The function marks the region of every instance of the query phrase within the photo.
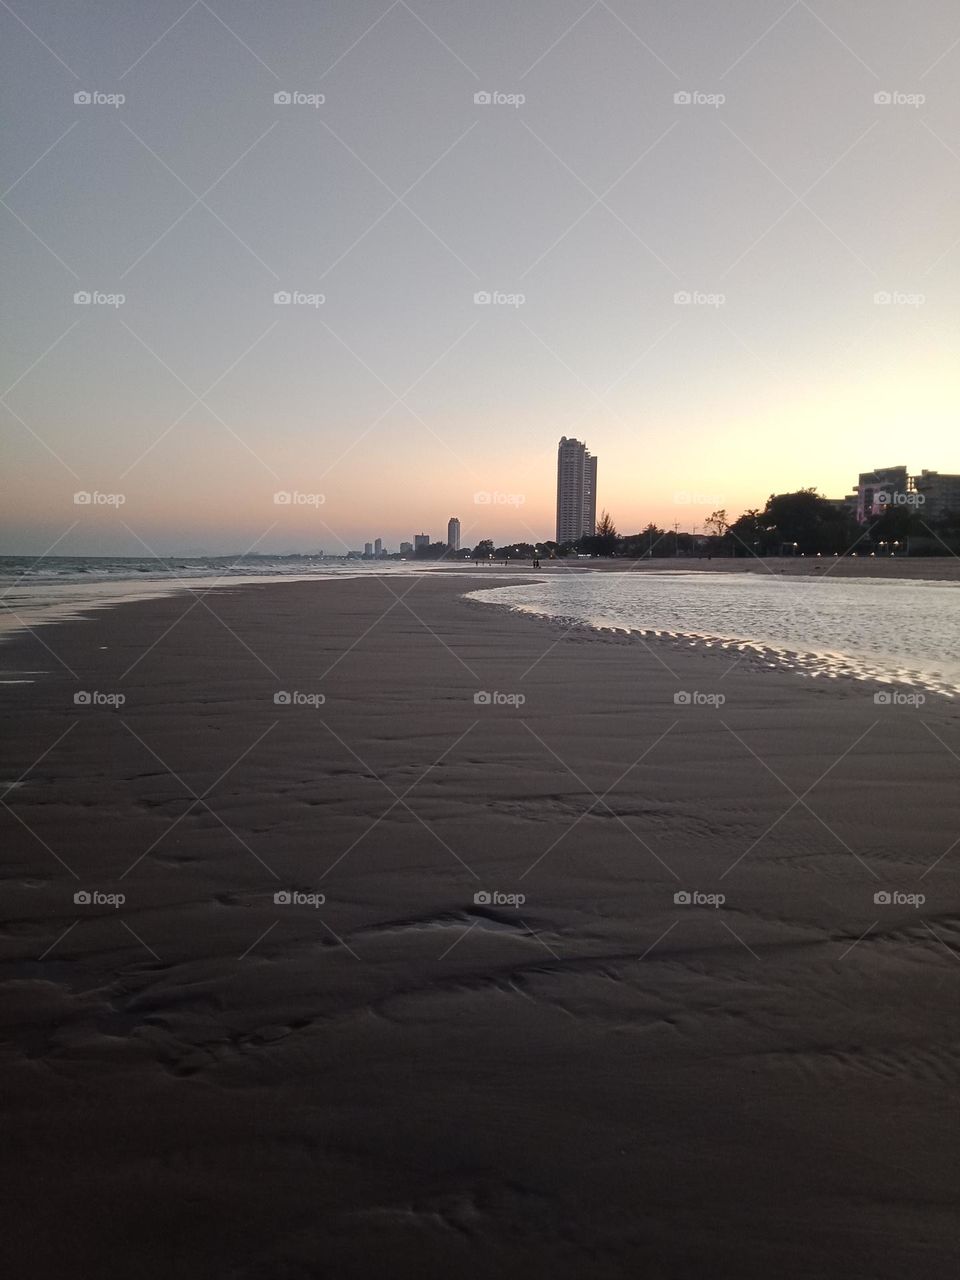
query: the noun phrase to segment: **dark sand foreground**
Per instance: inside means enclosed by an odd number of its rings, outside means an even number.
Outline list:
[[[955,1275],[960,1254],[960,784],[960,710],[949,702],[877,707],[872,687],[755,670],[729,654],[574,632],[463,600],[464,578],[434,577],[249,586],[127,605],[15,639],[0,651],[4,672],[42,671],[31,684],[7,685],[2,778],[19,784],[5,795],[2,960],[7,1275],[108,1280],[489,1277],[921,1277]],[[125,695],[124,706],[74,704],[76,691]],[[724,705],[675,705],[679,691],[725,695]],[[726,895],[722,906],[675,903],[678,891]],[[322,907],[273,901],[275,892],[327,895]],[[274,703],[276,692],[326,696],[323,705]],[[476,892],[526,895],[523,904],[474,902]],[[923,904],[874,902],[878,891],[925,896]],[[75,905],[78,890],[127,900]],[[476,705],[477,690],[526,698]]]

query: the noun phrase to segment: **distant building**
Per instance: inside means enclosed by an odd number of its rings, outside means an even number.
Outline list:
[[[383,543],[381,538],[376,538],[374,545],[374,557],[380,559],[383,555]]]
[[[412,554],[414,550],[413,546],[408,540],[400,543],[399,551],[401,555],[405,555]]]
[[[557,479],[556,537],[557,543],[574,542],[586,535],[593,535],[596,531],[597,475],[597,458],[590,454],[585,443],[572,438],[562,437],[558,445]]]
[[[888,509],[900,507],[906,508],[928,520],[938,522],[950,516],[960,515],[960,475],[943,473],[924,469],[918,474],[910,475],[905,466],[878,469],[860,474],[857,489],[848,501],[859,523],[863,524],[879,517]]]
[[[364,553],[363,553],[365,557],[372,558],[373,554],[373,544],[367,541],[364,545]]]
[[[456,552],[460,550],[461,526],[459,518],[453,517],[448,521],[447,536],[447,545],[449,549]]]
[[[960,515],[960,474],[943,474],[925,469],[918,475],[913,477],[913,487],[917,496],[918,514],[922,514],[926,520],[938,521],[952,515]]]
[[[865,523],[883,514],[884,510],[893,505],[907,505],[907,494],[913,491],[912,483],[908,475],[906,465],[887,468],[880,468],[870,472],[860,473],[856,494],[857,498],[856,515],[858,522]]]
[[[415,534],[414,541],[414,550],[418,550],[421,548],[428,548],[430,545],[430,538],[428,534],[424,533]]]

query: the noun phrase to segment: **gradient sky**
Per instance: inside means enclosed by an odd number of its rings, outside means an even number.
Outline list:
[[[960,11],[955,0],[704,0],[646,4],[581,0],[348,0],[321,5],[312,0],[137,0],[15,0],[0,7],[6,119],[0,240],[7,284],[4,304],[2,553],[121,554],[346,549],[381,535],[390,548],[422,529],[441,539],[451,513],[461,517],[464,541],[553,537],[557,439],[575,434],[599,456],[599,501],[625,533],[651,520],[690,529],[718,505],[734,515],[777,491],[808,485],[841,497],[870,466],[899,464],[960,472]],[[325,295],[322,306],[275,306],[279,290]],[[122,307],[74,304],[80,290],[126,295]],[[123,506],[74,504],[76,490],[124,495]],[[276,505],[277,490],[324,495],[323,505]],[[322,106],[274,104],[278,91],[326,95]],[[525,295],[522,306],[474,304],[482,290]],[[73,103],[78,91],[126,95],[123,106]],[[479,91],[526,95],[524,104],[474,104]],[[726,96],[722,105],[674,102],[678,92]],[[675,303],[680,292],[724,296],[722,305]],[[476,492],[519,496],[516,502],[475,503]],[[875,102],[875,94],[923,95],[926,101]]]

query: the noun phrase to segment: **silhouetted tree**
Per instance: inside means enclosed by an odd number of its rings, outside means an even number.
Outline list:
[[[713,529],[718,538],[723,538],[729,527],[726,509],[720,509],[715,511],[708,517],[704,521],[706,527]]]
[[[593,540],[596,547],[596,554],[608,556],[612,555],[616,552],[619,541],[619,536],[613,521],[608,512],[604,508],[597,526],[596,534]]]

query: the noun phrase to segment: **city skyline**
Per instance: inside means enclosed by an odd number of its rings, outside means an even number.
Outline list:
[[[219,549],[196,545],[178,552],[183,555],[293,555],[360,556],[371,559],[409,555],[438,541],[455,550],[467,550],[486,538],[503,547],[517,542],[537,545],[578,541],[579,535],[559,538],[559,489],[561,481],[561,457],[565,446],[574,446],[581,459],[592,463],[589,513],[581,533],[586,533],[596,527],[598,506],[597,483],[597,459],[582,442],[564,436],[559,443],[553,474],[555,500],[552,530],[535,529],[515,513],[523,511],[523,502],[497,502],[499,498],[519,499],[522,495],[483,491],[473,496],[476,513],[465,529],[459,517],[448,518],[446,541],[425,532],[372,539],[365,533],[351,543],[324,526],[334,545],[323,545],[319,534],[296,545],[287,543],[270,548],[229,546]],[[651,524],[686,534],[705,533],[707,516],[722,509],[731,520],[749,510],[761,507],[768,497],[811,488],[832,502],[845,505],[861,524],[876,518],[889,506],[903,505],[921,516],[940,518],[947,512],[960,511],[960,472],[950,473],[939,467],[914,470],[902,463],[859,471],[857,479],[841,485],[835,494],[818,485],[798,484],[756,495],[739,507],[722,502],[720,494],[675,493],[669,510],[675,518],[663,521],[645,514],[633,521],[621,519],[616,510],[609,513],[622,534],[637,533]],[[137,540],[141,549],[103,554],[142,556],[171,554]],[[81,491],[74,495],[81,509],[96,508],[99,495]],[[281,508],[297,504],[294,499],[308,496],[295,491],[273,495]],[[501,506],[512,509],[515,522],[491,520],[491,510]],[[38,554],[29,550],[0,552],[10,556]],[[52,555],[69,554],[54,548]],[[87,550],[76,555],[97,555]]]
[[[81,11],[55,4],[32,15],[30,28],[1,10],[12,124],[0,222],[9,289],[1,385],[7,455],[0,548],[6,554],[158,554],[360,546],[374,521],[392,546],[408,536],[411,513],[442,530],[451,505],[460,510],[464,537],[544,536],[554,524],[549,472],[558,435],[574,435],[617,464],[603,478],[603,501],[622,528],[641,521],[698,523],[715,505],[741,511],[772,493],[807,485],[839,495],[869,456],[896,459],[914,439],[944,472],[960,472],[960,384],[954,332],[960,269],[954,211],[960,202],[960,109],[955,88],[955,7],[925,0],[909,10],[891,0],[822,20],[805,4],[775,11],[763,0],[737,0],[715,12],[678,5],[631,18],[605,6],[531,4],[522,15],[495,2],[482,24],[436,7],[376,9],[371,3],[300,13],[191,9],[172,27],[164,6],[104,0],[102,45]],[[124,499],[76,509],[77,490]],[[315,501],[276,506],[276,491],[300,491]],[[478,510],[476,491],[513,497]],[[708,499],[677,508],[676,492]]]

